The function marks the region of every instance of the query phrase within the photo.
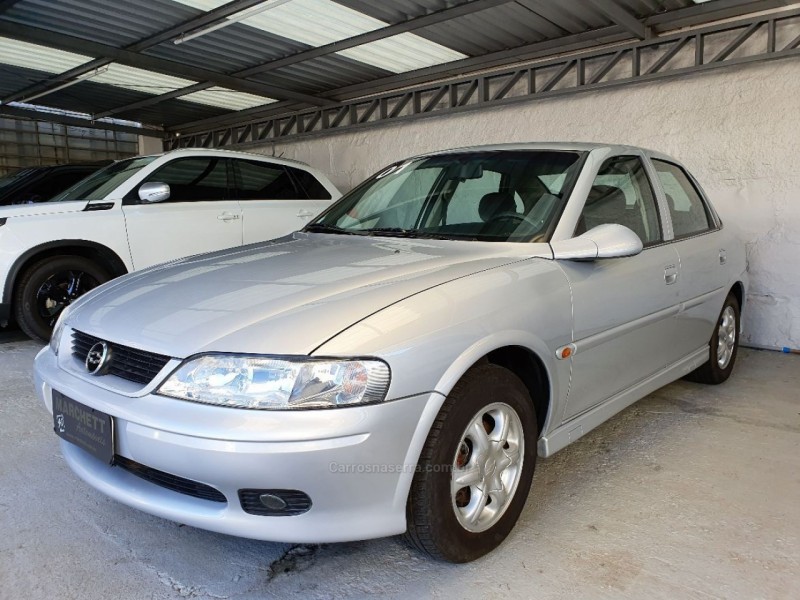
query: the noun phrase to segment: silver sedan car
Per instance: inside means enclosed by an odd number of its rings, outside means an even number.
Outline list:
[[[461,149],[415,157],[388,166],[349,193],[301,231],[274,241],[184,259],[122,277],[94,290],[64,311],[48,347],[35,358],[35,387],[52,416],[67,464],[87,483],[123,503],[164,518],[231,535],[285,542],[336,542],[402,534],[431,556],[454,562],[470,561],[494,549],[510,533],[526,502],[537,458],[555,453],[645,395],[682,376],[708,383],[723,383],[733,371],[748,282],[744,246],[720,219],[696,181],[678,161],[659,153],[632,147],[594,144],[517,144]]]

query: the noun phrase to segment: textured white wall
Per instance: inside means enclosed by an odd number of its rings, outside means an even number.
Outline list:
[[[786,60],[740,67],[655,83],[635,85],[459,115],[439,117],[363,131],[258,147],[254,151],[302,160],[326,172],[344,192],[386,164],[422,152],[467,145],[531,141],[595,141],[636,145],[665,151],[685,163],[702,184],[725,221],[738,225],[748,246],[751,283],[744,341],[761,346],[800,348],[800,59]]]

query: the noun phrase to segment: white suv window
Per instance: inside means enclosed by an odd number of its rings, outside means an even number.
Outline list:
[[[170,187],[170,196],[166,203],[225,200],[229,199],[227,168],[228,159],[216,156],[210,157],[189,157],[172,160],[149,175],[142,183],[152,182],[167,183]],[[138,203],[138,187],[125,198]]]

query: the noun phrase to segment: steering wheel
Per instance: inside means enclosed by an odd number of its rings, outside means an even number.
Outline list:
[[[492,216],[488,223],[492,223],[499,220],[508,219],[513,219],[521,223],[525,222],[537,229],[541,227],[541,223],[532,220],[526,215],[514,212],[506,211]]]

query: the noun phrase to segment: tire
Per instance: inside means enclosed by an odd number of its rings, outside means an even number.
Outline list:
[[[735,295],[729,294],[724,303],[713,334],[709,343],[709,360],[686,377],[690,381],[707,384],[720,384],[727,380],[732,373],[738,352],[740,324],[740,308],[739,303]]]
[[[436,559],[456,563],[472,561],[490,552],[502,543],[514,526],[526,502],[535,467],[538,431],[533,402],[523,382],[507,369],[487,363],[473,367],[462,377],[444,403],[432,427],[422,451],[407,503],[407,542]],[[456,474],[468,472],[478,473],[484,490],[486,481],[494,484],[495,492],[488,492],[489,501],[483,511],[471,509],[483,500],[478,487],[459,487],[454,481]],[[494,454],[480,451],[482,435],[476,428],[482,425],[489,439],[498,438],[488,446],[495,449]],[[505,447],[507,452],[499,453],[503,422],[508,423]],[[489,458],[491,472],[500,479],[485,479],[487,462],[477,460],[482,456]],[[511,490],[507,501],[497,500],[506,488]],[[517,463],[498,468],[516,455]],[[478,514],[481,518],[470,523],[469,514]],[[496,506],[492,515],[492,502]]]
[[[17,323],[28,336],[46,343],[49,339],[58,316],[63,308],[88,291],[112,278],[105,269],[90,259],[81,256],[63,255],[43,259],[33,264],[23,272],[15,288],[14,299],[14,312]]]

